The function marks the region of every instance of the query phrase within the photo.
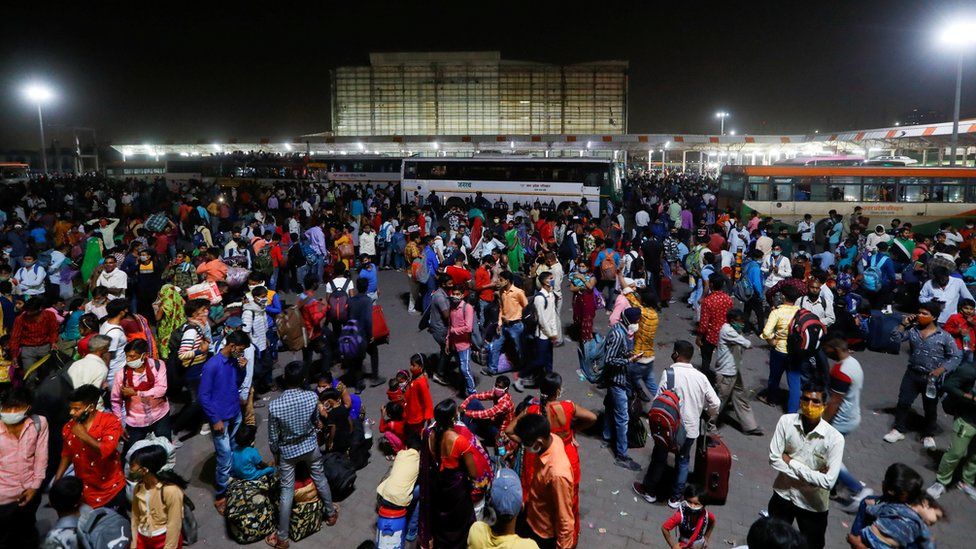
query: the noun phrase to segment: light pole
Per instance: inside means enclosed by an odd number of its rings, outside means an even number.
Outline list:
[[[47,175],[48,169],[46,154],[46,147],[44,135],[44,131],[42,109],[42,104],[52,99],[54,95],[51,89],[41,84],[30,84],[24,90],[25,97],[30,101],[36,104],[38,117],[40,140],[40,153],[42,161],[43,173]]]
[[[716,117],[720,119],[720,135],[725,135],[724,126],[724,122],[726,118],[731,114],[725,111],[720,111],[716,113]]]
[[[951,141],[949,165],[954,166],[956,162],[956,151],[958,143],[958,131],[960,110],[963,58],[966,49],[976,44],[976,21],[964,21],[952,24],[942,30],[939,39],[944,46],[957,50],[957,58],[956,83],[953,117],[953,127]]]

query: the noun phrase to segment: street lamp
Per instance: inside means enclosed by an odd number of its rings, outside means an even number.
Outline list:
[[[736,130],[732,129],[731,131],[730,129],[729,135],[734,136],[736,134]]]
[[[36,104],[38,115],[41,148],[40,149],[43,169],[43,173],[47,175],[48,169],[46,155],[46,150],[43,125],[42,108],[43,104],[53,99],[54,95],[53,91],[45,85],[38,83],[34,83],[24,87],[24,94],[27,99]]]
[[[950,154],[950,166],[954,166],[956,162],[956,151],[958,143],[958,133],[961,93],[963,59],[963,55],[966,49],[976,45],[976,21],[961,21],[950,25],[943,29],[939,37],[940,43],[945,47],[957,50],[957,63],[955,96]]]
[[[730,113],[724,111],[720,111],[716,113],[716,117],[720,119],[720,135],[725,135],[724,126],[724,122],[727,117],[730,117]]]

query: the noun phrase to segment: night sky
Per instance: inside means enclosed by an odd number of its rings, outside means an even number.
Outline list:
[[[871,2],[854,0],[827,2],[684,2],[660,8],[657,2],[519,2],[510,4],[479,2],[357,2],[351,7],[311,1],[300,5],[228,3],[220,9],[189,5],[132,2],[94,9],[64,8],[53,2],[21,2],[17,9],[6,6],[0,50],[0,148],[36,147],[36,111],[21,98],[20,87],[33,77],[52,83],[61,97],[45,109],[46,124],[95,126],[101,139],[123,142],[188,142],[267,137],[276,140],[329,129],[329,68],[344,65],[367,65],[370,51],[501,51],[503,58],[559,63],[620,59],[630,60],[630,132],[717,133],[716,109],[733,113],[726,126],[742,133],[791,133],[888,126],[912,108],[941,110],[951,118],[956,55],[940,48],[935,39],[939,25],[966,12],[976,17],[976,2],[902,1]],[[976,54],[973,50],[964,67],[963,116],[976,113]]]

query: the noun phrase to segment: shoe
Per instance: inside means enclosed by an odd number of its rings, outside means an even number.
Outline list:
[[[758,428],[748,431],[744,431],[746,432],[742,433],[748,436],[753,436],[760,437],[764,436],[764,431]]]
[[[945,485],[937,481],[930,486],[930,487],[926,489],[926,493],[934,499],[938,499],[942,497],[945,493],[947,489]],[[960,484],[964,484],[961,481]],[[972,489],[971,485],[969,489]]]
[[[932,450],[936,449],[936,443],[933,437],[929,436],[923,438],[922,443],[923,441],[923,447],[927,450]]]
[[[334,513],[330,516],[325,518],[324,523],[328,526],[333,526],[336,524],[339,517],[339,506],[333,503]]]
[[[434,373],[431,377],[432,380],[437,383],[444,386],[448,386],[450,385],[444,378],[439,375],[441,374]]]
[[[199,433],[202,436],[207,436],[211,434],[211,427],[208,422],[207,424],[203,424]]]
[[[890,432],[883,436],[883,440],[889,443],[893,443],[901,441],[905,439],[905,435],[896,429],[892,429]]]
[[[972,485],[967,483],[963,481],[959,481],[956,486],[959,490],[966,494],[971,500],[976,501],[976,489]]]
[[[874,491],[867,487],[863,487],[857,494],[853,495],[851,502],[843,506],[842,510],[848,513],[854,514],[859,510],[861,502],[864,498],[873,495]]]
[[[522,393],[525,391],[525,387],[522,380],[521,379],[517,379],[513,385],[512,385],[515,390],[520,393]]]
[[[278,537],[277,534],[273,532],[265,538],[265,543],[271,547],[275,549],[288,549],[289,543],[287,540],[283,540]]]
[[[623,457],[616,457],[614,461],[617,466],[633,471],[639,471],[643,468],[637,462],[627,456]]]
[[[499,373],[491,371],[488,367],[483,367],[480,371],[481,374],[487,376],[494,376],[499,375],[497,374]]]
[[[656,502],[656,497],[647,493],[644,488],[642,483],[634,482],[632,485],[634,492],[639,496],[644,499],[647,503],[652,504]]]
[[[667,505],[671,508],[676,509],[680,508],[683,502],[683,498],[670,498],[667,503]]]
[[[368,384],[371,388],[379,386],[384,384],[387,382],[387,378],[380,376],[376,376],[368,378]]]

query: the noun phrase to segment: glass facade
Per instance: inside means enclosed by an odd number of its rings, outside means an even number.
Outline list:
[[[582,134],[622,134],[627,132],[627,62],[611,61],[560,66],[547,64],[501,60],[497,52],[468,53],[372,54],[369,67],[339,67],[332,72],[332,131],[336,136],[403,135]]]

